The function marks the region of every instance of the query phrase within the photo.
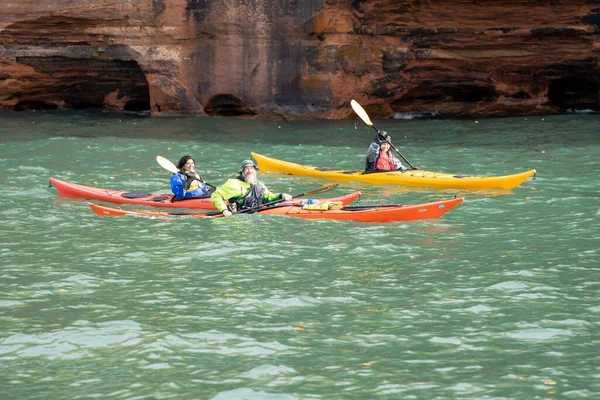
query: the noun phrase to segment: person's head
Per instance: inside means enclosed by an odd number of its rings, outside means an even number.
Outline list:
[[[258,180],[257,177],[257,172],[258,168],[252,160],[244,160],[241,165],[239,173],[245,182],[252,184],[256,184]]]
[[[380,151],[385,152],[386,152],[390,151],[391,147],[390,142],[391,144],[391,136],[388,135],[386,138],[387,141],[381,143],[380,146]]]
[[[195,160],[189,155],[185,155],[178,161],[177,167],[180,171],[183,167],[186,171],[194,171],[195,167]]]

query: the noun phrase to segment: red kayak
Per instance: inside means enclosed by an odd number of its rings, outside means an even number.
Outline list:
[[[92,187],[63,181],[53,178],[49,179],[51,185],[57,188],[58,194],[61,197],[102,201],[107,202],[121,204],[133,204],[169,208],[180,208],[199,209],[216,210],[211,201],[210,196],[206,197],[177,200],[173,200],[174,196],[171,194],[153,194],[145,192],[130,192],[118,190],[105,189]],[[340,201],[347,205],[360,197],[360,192],[357,191],[350,194],[334,198],[325,199],[331,201]]]
[[[464,198],[451,199],[427,203],[408,205],[376,205],[354,206],[339,206],[324,210],[307,209],[298,202],[284,202],[272,207],[266,207],[257,211],[258,214],[279,215],[302,218],[317,219],[347,220],[365,222],[394,222],[438,218],[463,202]],[[158,212],[125,210],[89,203],[90,207],[100,216],[119,216],[132,215],[148,217],[178,217],[189,216],[203,218],[209,218],[222,217],[222,214],[212,213],[170,212]]]

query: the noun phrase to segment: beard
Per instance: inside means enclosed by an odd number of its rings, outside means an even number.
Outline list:
[[[256,171],[252,170],[253,171],[249,171],[245,176],[244,174],[244,181],[252,185],[256,185],[258,182]]]

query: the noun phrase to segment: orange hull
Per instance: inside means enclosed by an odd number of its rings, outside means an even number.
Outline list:
[[[389,222],[406,221],[439,218],[462,202],[464,198],[453,199],[412,205],[372,206],[344,207],[324,211],[320,210],[307,210],[297,205],[280,205],[264,209],[257,212],[258,214],[277,215],[313,219],[322,219],[345,220],[364,222]],[[158,212],[135,211],[118,209],[90,203],[90,207],[100,216],[116,216],[133,215],[149,217],[175,217],[190,216],[204,218],[210,218],[221,217],[221,214],[209,213]]]
[[[54,178],[50,178],[50,184],[56,188],[60,197],[91,200],[95,200],[119,204],[134,204],[167,208],[182,208],[199,209],[216,210],[211,201],[210,197],[173,201],[173,194],[133,193],[121,190],[106,189],[93,187],[62,181]]]
[[[173,194],[129,193],[125,191],[98,188],[62,181],[54,178],[50,178],[50,184],[56,187],[60,197],[93,200],[119,204],[133,204],[157,207],[180,209],[195,209],[216,210],[209,197],[173,201]],[[360,197],[359,191],[347,195],[335,198],[327,198],[327,200],[334,201],[342,201],[346,206]],[[138,195],[145,195],[141,197],[124,197],[124,196]]]

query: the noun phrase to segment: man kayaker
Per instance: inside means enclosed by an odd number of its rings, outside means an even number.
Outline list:
[[[266,202],[278,200],[288,201],[292,199],[291,195],[284,193],[273,193],[261,182],[257,179],[257,172],[258,168],[252,160],[244,160],[241,165],[239,175],[235,178],[229,179],[222,185],[217,187],[211,196],[212,204],[225,216],[230,216],[233,212],[245,209],[257,207]]]
[[[385,131],[379,131],[368,149],[366,156],[366,165],[365,172],[386,171],[391,171],[398,170],[402,172],[407,171],[409,168],[404,167],[400,161],[394,157],[391,148],[391,136]]]
[[[174,195],[178,198],[209,196],[211,187],[206,184],[200,176],[195,170],[195,159],[189,155],[183,155],[176,166],[179,172],[174,174],[170,179],[171,188]]]

